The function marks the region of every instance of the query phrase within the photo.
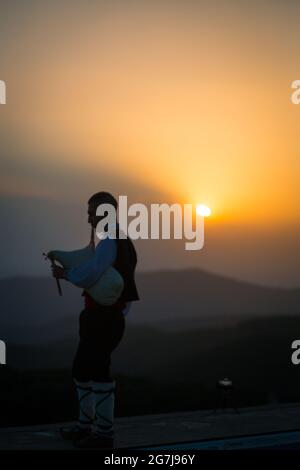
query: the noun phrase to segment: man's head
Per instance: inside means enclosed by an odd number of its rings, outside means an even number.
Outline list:
[[[110,193],[103,191],[93,194],[88,201],[88,223],[91,224],[93,228],[97,228],[96,227],[98,223],[105,215],[103,216],[97,216],[96,213],[98,206],[102,204],[111,204],[117,211],[118,203],[117,201]]]

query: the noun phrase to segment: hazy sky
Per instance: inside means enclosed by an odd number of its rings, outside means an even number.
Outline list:
[[[185,253],[182,242],[143,242],[137,244],[140,256],[139,270],[196,266],[243,279],[276,285],[299,286],[300,182],[300,107],[291,103],[291,81],[299,79],[300,35],[299,23],[300,5],[297,1],[153,1],[62,1],[14,0],[0,3],[0,78],[7,83],[7,106],[0,106],[1,206],[1,257],[0,276],[47,273],[40,251],[60,247],[79,248],[89,235],[85,214],[85,202],[92,193],[102,189],[129,196],[130,202],[155,202],[206,203],[213,211],[213,217],[207,221],[205,250],[195,253]]]

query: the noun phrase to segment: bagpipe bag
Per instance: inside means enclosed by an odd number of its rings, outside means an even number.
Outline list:
[[[85,289],[88,294],[98,303],[101,305],[109,306],[114,304],[119,299],[124,287],[124,281],[120,273],[113,267],[109,267],[105,271],[97,281],[97,282],[90,287]],[[48,253],[49,258],[59,263],[66,269],[77,267],[86,262],[91,260],[95,253],[93,246],[90,243],[86,248],[70,251],[54,250]]]

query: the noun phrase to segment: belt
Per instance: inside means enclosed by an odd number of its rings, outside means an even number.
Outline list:
[[[85,309],[90,310],[88,309],[92,309],[99,308],[100,304],[99,304],[85,291],[83,291],[82,296],[84,296]],[[126,306],[126,302],[122,301],[123,300],[118,300],[118,301],[108,307],[112,308],[117,309],[123,310]]]

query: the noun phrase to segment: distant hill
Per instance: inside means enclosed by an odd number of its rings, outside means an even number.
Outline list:
[[[122,342],[112,356],[112,373],[118,377],[119,394],[118,413],[133,414],[213,407],[216,399],[216,379],[228,376],[236,383],[238,403],[243,406],[261,403],[299,400],[300,368],[291,364],[291,343],[300,337],[299,290],[273,289],[236,281],[197,270],[143,273],[136,276],[141,299],[131,310],[126,320],[126,330]],[[77,409],[71,378],[71,365],[78,341],[78,318],[81,308],[80,291],[67,283],[63,284],[63,297],[58,297],[53,279],[16,278],[0,281],[1,304],[0,337],[7,342],[7,366],[0,367],[0,399],[7,404],[0,418],[0,424],[74,419]],[[36,395],[42,397],[37,408]]]
[[[197,269],[138,273],[136,278],[141,300],[133,304],[127,320],[130,325],[149,325],[171,331],[201,327],[234,324],[251,317],[261,317],[279,315],[292,315],[300,313],[300,289],[285,289],[264,287],[230,279]],[[58,296],[55,283],[52,278],[18,278],[0,280],[1,309],[0,324],[0,338],[10,342],[25,344],[30,343],[42,343],[61,339],[76,334],[78,317],[83,304],[81,290],[63,281],[63,297]]]
[[[278,396],[283,400],[299,400],[300,366],[293,365],[291,361],[291,345],[294,340],[300,338],[300,316],[294,316],[259,318],[245,321],[235,326],[193,329],[179,332],[168,332],[147,326],[132,326],[127,329],[124,338],[112,356],[112,374],[126,376],[126,383],[134,383],[138,380],[146,381],[142,390],[133,389],[137,402],[146,399],[151,402],[153,393],[160,397],[162,387],[169,387],[169,398],[179,405],[181,395],[185,396],[185,403],[189,404],[189,393],[196,402],[197,390],[208,399],[215,399],[215,384],[218,379],[227,376],[233,379],[239,390],[238,395],[256,403],[260,400],[277,400]],[[28,377],[28,373],[35,370],[37,375],[30,374],[32,383],[30,387],[46,387],[45,383],[38,378],[39,371],[49,371],[49,378],[55,370],[59,374],[61,370],[66,370],[66,378],[71,382],[71,365],[77,345],[77,337],[71,336],[59,341],[33,346],[28,345],[18,346],[10,344],[8,350],[8,366],[0,369],[0,396],[1,394],[1,375],[4,379],[10,368],[19,368],[22,373],[20,383]],[[12,393],[8,383],[3,382],[7,394]],[[53,383],[51,387],[57,388],[59,384]],[[17,394],[20,386],[16,386]]]

